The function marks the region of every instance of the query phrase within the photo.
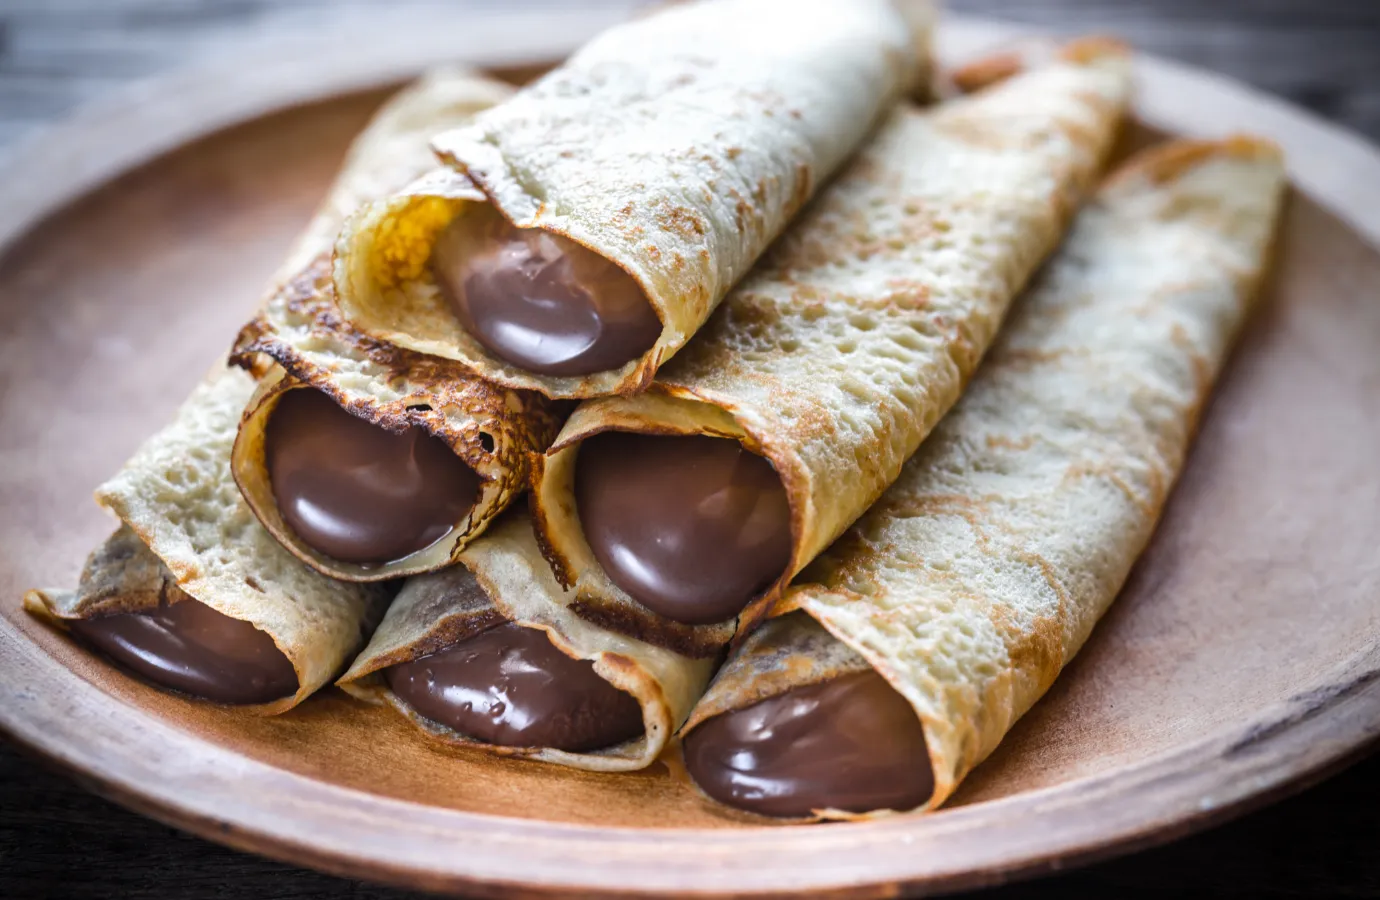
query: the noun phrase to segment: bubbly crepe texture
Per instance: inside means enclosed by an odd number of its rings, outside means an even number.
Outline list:
[[[857,157],[726,300],[703,330],[641,395],[587,401],[575,411],[546,457],[535,496],[539,529],[559,578],[576,589],[576,608],[593,621],[688,653],[706,654],[753,627],[791,578],[874,502],[961,392],[999,326],[1011,300],[1059,240],[1078,200],[1090,189],[1114,139],[1129,93],[1128,57],[1122,46],[1101,40],[1073,43],[1050,65],[929,111],[900,106]],[[783,575],[735,620],[707,626],[681,625],[654,614],[612,584],[584,539],[572,488],[580,441],[606,429],[666,434],[706,434],[732,438],[772,462],[790,497],[793,538],[792,560]]]
[[[528,757],[594,771],[626,771],[644,768],[655,760],[707,685],[713,666],[712,660],[696,660],[592,626],[569,611],[560,601],[561,592],[537,546],[527,513],[514,509],[460,555],[458,567],[409,578],[368,645],[338,683],[352,695],[373,702],[387,702],[435,739],[453,745],[482,747],[504,755]],[[417,714],[388,688],[379,670],[437,652],[505,621],[544,631],[558,648],[571,657],[593,661],[597,674],[635,697],[642,707],[645,735],[611,748],[582,753],[546,748],[511,748],[485,744]],[[462,568],[470,570],[487,596],[480,598],[454,590]]]
[[[727,663],[685,727],[782,692],[871,666],[912,704],[925,729],[937,788],[926,809],[942,803],[1051,684],[1116,596],[1151,534],[1180,469],[1209,390],[1249,309],[1266,261],[1285,183],[1278,149],[1260,140],[1237,138],[1218,143],[1178,142],[1148,151],[1126,165],[1080,216],[1064,248],[1022,303],[963,399],[918,452],[883,498],[801,576],[766,622]],[[820,818],[846,818],[848,813],[820,810]]]
[[[172,585],[220,613],[250,623],[268,634],[294,667],[300,684],[296,695],[249,708],[265,714],[283,713],[329,682],[359,648],[393,592],[385,586],[336,582],[304,566],[263,529],[244,503],[230,473],[230,452],[240,414],[255,387],[252,377],[238,370],[220,367],[188,397],[171,424],[145,442],[118,475],[97,490],[97,501],[120,517],[123,526],[89,557],[77,591],[37,590],[25,595],[26,610],[55,622],[155,609]]]
[[[262,376],[260,388],[249,401],[234,452],[234,476],[261,523],[303,561],[330,576],[350,580],[382,580],[443,567],[529,484],[532,458],[548,446],[560,424],[560,410],[537,393],[499,387],[481,380],[460,363],[423,355],[370,338],[349,325],[339,313],[331,277],[330,251],[343,219],[364,201],[386,196],[437,164],[427,144],[431,134],[466,122],[478,112],[512,94],[510,86],[461,73],[440,72],[428,76],[393,99],[355,142],[327,200],[301,239],[258,316],[240,332],[231,359]],[[283,522],[266,469],[264,446],[267,426],[278,400],[287,391],[306,387],[320,389],[352,413],[396,433],[417,425],[440,438],[481,477],[481,490],[475,506],[446,538],[402,559],[371,567],[333,559],[307,545]]]
[[[919,87],[927,73],[931,10],[928,3],[891,4],[885,0],[710,0],[676,6],[605,32],[553,72],[466,126],[438,136],[433,146],[456,171],[431,177],[351,218],[337,245],[335,276],[342,310],[361,330],[397,345],[470,363],[492,381],[561,398],[636,392],[696,332],[726,293],[903,92]],[[437,233],[470,208],[475,185],[515,225],[563,234],[621,266],[639,282],[664,326],[650,351],[616,370],[580,377],[553,377],[524,372],[487,353],[462,327],[438,291],[428,263]]]

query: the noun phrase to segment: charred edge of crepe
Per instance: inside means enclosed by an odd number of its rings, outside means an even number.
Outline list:
[[[328,255],[323,254],[307,269],[281,287],[270,300],[265,311],[241,330],[231,360],[251,372],[263,372],[261,387],[247,407],[235,445],[232,470],[244,496],[260,522],[299,559],[327,576],[353,581],[375,581],[421,572],[444,565],[527,485],[534,457],[555,437],[569,405],[551,402],[533,392],[502,388],[479,379],[460,363],[402,349],[366,336],[346,323],[335,304]],[[353,414],[394,433],[418,426],[444,441],[481,478],[480,499],[452,535],[418,553],[381,566],[367,567],[340,562],[312,550],[296,538],[278,513],[264,466],[263,440],[277,397],[285,390],[308,387],[323,392]],[[329,361],[333,356],[383,371],[372,376],[393,388],[401,386],[403,395],[385,401],[366,396],[354,399],[339,387]],[[305,330],[319,350],[302,351],[283,335],[277,322],[290,320],[297,322],[280,327]],[[458,428],[448,416],[457,409],[471,419]],[[275,380],[269,359],[283,370]],[[474,420],[491,423],[481,429]]]
[[[520,433],[501,435],[478,430],[453,433],[442,411],[460,403],[480,416],[514,412],[533,427],[531,440],[521,440],[521,451],[541,452],[550,444],[569,410],[569,404],[553,403],[535,392],[501,387],[485,381],[459,362],[412,351],[371,337],[352,326],[339,311],[332,279],[330,253],[320,254],[307,269],[284,284],[267,303],[268,308],[240,329],[229,360],[259,378],[268,373],[274,362],[296,380],[333,397],[339,405],[387,430],[398,432],[417,425],[449,443],[460,458],[481,474],[495,465],[494,455],[504,449],[503,444],[524,437]],[[387,372],[388,382],[405,382],[409,388],[405,396],[386,402],[371,400],[354,401],[334,383],[333,373],[283,338],[275,321],[279,311],[307,324],[312,338],[343,354],[363,359]]]

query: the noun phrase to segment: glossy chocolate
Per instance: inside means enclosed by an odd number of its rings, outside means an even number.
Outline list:
[[[578,512],[587,543],[612,581],[648,608],[672,620],[688,624],[716,623],[733,617],[787,568],[791,551],[790,510],[785,489],[772,465],[732,440],[705,436],[656,436],[607,431],[583,440],[576,463],[575,490]]]
[[[70,629],[82,641],[146,681],[207,700],[236,705],[265,703],[297,693],[298,679],[291,664],[269,635],[247,622],[229,617],[183,594],[181,600],[144,612],[118,614],[68,622]]]
[[[711,797],[730,806],[773,817],[801,817],[826,808],[861,813],[876,810],[910,810],[922,805],[934,791],[932,771],[922,726],[911,705],[875,672],[868,671],[788,691],[746,708],[710,718],[687,734],[684,745],[686,767],[698,785]]]
[[[265,453],[273,493],[283,519],[304,543],[326,556],[350,563],[377,564],[399,559],[429,546],[446,535],[464,518],[478,498],[480,478],[442,440],[415,426],[397,435],[347,412],[321,391],[297,388],[284,394],[273,411],[267,429]]]
[[[592,661],[572,659],[554,646],[543,632],[507,622],[430,656],[387,668],[384,673],[391,690],[419,714],[478,740],[501,746],[553,748],[577,753],[613,746],[641,735],[644,729],[639,702],[595,673]]]
[[[620,267],[567,238],[540,230],[516,228],[493,211],[458,218],[440,234],[433,250],[432,265],[435,280],[465,329],[494,355],[522,369],[550,376],[580,376],[616,369],[650,349],[662,331],[661,323],[637,282]]]

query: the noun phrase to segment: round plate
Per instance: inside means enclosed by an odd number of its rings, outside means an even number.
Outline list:
[[[1149,553],[1081,655],[946,809],[932,815],[813,827],[748,827],[708,807],[659,767],[637,775],[602,776],[430,747],[394,716],[327,690],[290,715],[266,720],[197,704],[149,689],[82,653],[19,610],[23,588],[74,583],[84,556],[110,529],[88,494],[161,424],[230,341],[388,82],[452,55],[492,68],[555,58],[617,16],[611,11],[493,18],[420,28],[389,21],[365,41],[340,39],[182,74],[78,117],[18,153],[0,179],[1,241],[0,273],[0,730],[119,802],[217,841],[327,871],[424,888],[505,895],[824,892],[857,897],[956,888],[998,881],[1163,841],[1297,788],[1355,757],[1380,731],[1380,468],[1380,251],[1380,153],[1300,112],[1209,75],[1143,58],[1139,117],[1161,131],[1196,134],[1256,130],[1285,144],[1295,186],[1270,287],[1205,419],[1197,446]],[[1014,35],[999,25],[949,20],[941,37],[946,58],[961,58]]]

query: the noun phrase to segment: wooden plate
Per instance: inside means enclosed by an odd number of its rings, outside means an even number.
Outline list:
[[[0,265],[0,730],[120,803],[226,844],[334,872],[423,888],[495,894],[766,894],[810,890],[850,897],[951,889],[1007,879],[1164,841],[1309,783],[1354,757],[1380,732],[1380,152],[1304,114],[1212,76],[1155,60],[1142,60],[1140,116],[1160,130],[1197,134],[1257,130],[1285,144],[1295,184],[1272,287],[1224,380],[1157,539],[1121,598],[1079,658],[946,809],[931,816],[814,827],[742,827],[708,809],[658,769],[632,776],[600,776],[428,747],[394,717],[329,691],[281,719],[258,719],[159,694],[85,655],[19,611],[23,588],[74,583],[83,557],[110,528],[88,496],[164,420],[230,340],[388,82],[451,55],[495,67],[555,58],[614,17],[614,12],[490,18],[444,28],[381,23],[368,41],[342,39],[185,73],[79,117],[20,152],[0,179],[0,240],[9,242]],[[942,48],[955,58],[1012,36],[1003,26],[960,21],[946,24]]]

